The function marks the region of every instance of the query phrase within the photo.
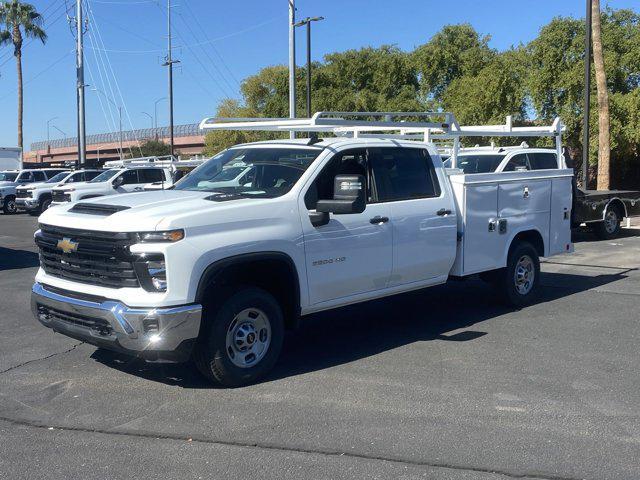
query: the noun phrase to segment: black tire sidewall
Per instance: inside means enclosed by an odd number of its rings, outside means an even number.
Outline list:
[[[612,239],[618,236],[621,228],[621,218],[617,210],[615,209],[608,210],[605,215],[607,215],[612,211],[616,216],[617,221],[615,230],[612,232],[608,232],[606,226],[606,221],[598,222],[597,226],[595,230],[596,235],[601,239],[606,240]]]
[[[50,207],[52,200],[49,198],[44,198],[46,199],[42,200],[40,207],[40,212],[44,212]]]
[[[540,263],[538,254],[534,246],[527,242],[519,242],[510,252],[502,283],[502,288],[505,299],[510,305],[520,308],[533,302],[537,297],[539,292],[540,272]],[[534,264],[534,283],[530,291],[525,296],[517,291],[514,280],[516,266],[519,260],[525,255],[530,257]]]
[[[3,212],[6,214],[11,215],[17,213],[17,207],[15,198],[9,198],[9,200],[5,200],[5,202],[3,206]],[[13,211],[9,210],[7,206],[8,202],[12,202],[13,206],[14,206]]]
[[[284,321],[282,311],[275,298],[267,292],[261,289],[253,287],[247,287],[240,290],[218,303],[219,307],[205,307],[203,314],[203,320],[207,323],[200,347],[201,368],[206,368],[205,375],[226,386],[234,387],[252,383],[264,376],[273,368],[280,354],[284,337]],[[271,330],[271,341],[267,352],[257,365],[247,368],[241,368],[232,363],[226,350],[226,336],[228,328],[236,314],[247,308],[254,308],[262,310],[269,319]]]

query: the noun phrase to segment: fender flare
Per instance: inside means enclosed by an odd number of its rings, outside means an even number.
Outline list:
[[[289,324],[293,329],[298,326],[301,314],[301,308],[300,277],[294,261],[288,254],[277,251],[265,251],[263,252],[254,252],[241,254],[228,257],[215,261],[206,267],[200,277],[196,291],[195,300],[196,303],[202,303],[202,297],[208,285],[215,279],[216,275],[220,273],[226,268],[259,261],[277,261],[286,263],[293,277],[294,288],[293,303],[290,314]]]
[[[606,217],[607,213],[613,202],[618,202],[622,205],[623,211],[623,217],[619,219],[622,220],[622,218],[626,218],[628,216],[627,207],[624,202],[618,197],[612,197],[608,202],[603,211],[603,215],[602,220],[603,222]]]

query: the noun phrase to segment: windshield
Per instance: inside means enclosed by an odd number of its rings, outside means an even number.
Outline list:
[[[15,172],[0,172],[0,181],[3,181],[14,182],[18,174]]]
[[[175,184],[174,190],[205,191],[249,197],[259,197],[274,198],[287,193],[322,150],[318,148],[310,149],[290,147],[275,148],[256,147],[252,148],[236,148],[227,150],[217,155],[194,170],[188,175]]]
[[[457,167],[463,170],[465,174],[482,173],[490,173],[495,171],[504,158],[505,154],[495,155],[480,155],[466,154],[464,155],[459,155],[457,161]]]
[[[70,173],[71,172],[60,172],[50,179],[45,182],[46,183],[50,184],[51,183],[56,183],[61,181],[65,179]]]
[[[113,176],[121,170],[115,169],[111,169],[105,171],[88,182],[91,183],[99,183],[104,182],[108,180]]]

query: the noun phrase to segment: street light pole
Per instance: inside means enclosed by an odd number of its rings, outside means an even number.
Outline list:
[[[60,118],[56,116],[51,118],[46,122],[47,128],[47,149],[50,149],[50,125],[52,121],[57,119]]]
[[[145,115],[150,118],[151,124],[151,128],[153,129],[154,124],[154,120],[152,116],[148,113],[143,111],[141,113]]]
[[[103,97],[118,109],[119,117],[119,156],[122,161],[123,158],[123,140],[122,117],[122,106],[119,105],[114,101],[107,96],[104,92],[94,86],[91,90],[92,90],[103,95]]]
[[[295,0],[288,0],[289,10],[289,118],[296,118],[296,76],[295,71],[296,67],[295,62]],[[295,138],[295,132],[291,131],[290,134],[291,139]]]
[[[324,17],[307,17],[307,18],[295,24],[296,27],[306,25],[307,47],[307,63],[306,67],[307,71],[306,86],[307,84],[306,95],[306,105],[307,115],[309,118],[312,116],[311,101],[311,31],[311,23],[315,21],[320,21],[324,20]]]
[[[158,103],[166,99],[168,97],[163,97],[158,99],[157,99],[154,104],[154,126],[157,130],[158,127],[157,116],[157,109]]]

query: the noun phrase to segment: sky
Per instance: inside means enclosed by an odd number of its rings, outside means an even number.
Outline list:
[[[239,98],[239,82],[264,66],[288,63],[288,0],[172,0],[174,40],[174,59],[179,60],[174,75],[174,124],[195,123],[214,113],[220,100],[228,97]],[[296,0],[297,17],[324,16],[324,21],[313,24],[312,54],[315,61],[325,54],[355,48],[393,44],[407,51],[423,43],[445,25],[468,22],[480,33],[490,35],[492,48],[503,49],[533,40],[542,26],[556,16],[584,17],[585,0],[458,0],[454,2],[427,0]],[[86,126],[88,134],[117,131],[118,115],[116,105],[123,106],[123,129],[152,127],[156,104],[158,126],[168,124],[167,71],[163,66],[167,37],[165,0],[86,0],[87,33],[85,39]],[[73,0],[30,0],[43,15],[49,38],[45,46],[38,41],[27,40],[23,49],[25,151],[29,150],[31,142],[47,139],[47,122],[51,139],[76,136],[75,58],[74,54],[75,40],[67,20],[67,10],[73,16]],[[12,47],[0,47],[0,147],[16,146],[17,87],[15,62]],[[305,62],[306,37],[301,30],[297,38],[297,61],[300,66]],[[609,0],[606,4],[613,8],[639,9],[638,0]]]

